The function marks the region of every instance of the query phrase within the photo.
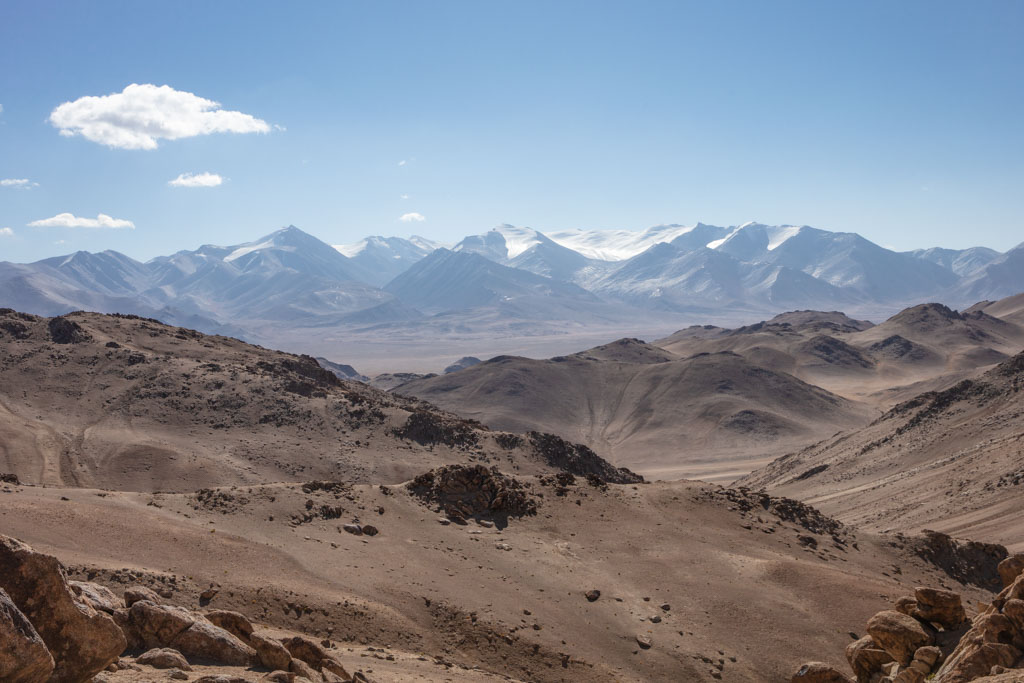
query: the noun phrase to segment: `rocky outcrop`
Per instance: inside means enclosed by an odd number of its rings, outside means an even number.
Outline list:
[[[439,467],[418,476],[406,486],[412,493],[427,502],[436,504],[439,510],[443,510],[452,519],[459,520],[475,516],[520,516],[537,514],[537,504],[528,494],[523,484],[514,478],[502,474],[495,469],[489,469],[482,465],[469,466],[461,465]]]
[[[643,477],[625,468],[615,467],[599,456],[587,446],[569,442],[553,434],[536,432],[530,432],[528,436],[535,455],[548,465],[579,476],[595,475],[605,482],[622,484],[643,483]]]
[[[973,619],[970,630],[965,634],[934,678],[935,683],[965,683],[988,675],[995,666],[1008,667],[1018,666],[1024,653],[1024,574],[1018,573],[1011,584],[1003,590],[986,610]]]
[[[79,600],[69,585],[64,568],[56,558],[33,551],[30,546],[8,537],[0,537],[0,586],[35,629],[45,644],[55,664],[50,680],[71,683],[84,682],[116,660],[126,647],[125,637],[110,615],[98,611],[87,602]]]
[[[969,622],[959,595],[947,590],[923,587],[915,588],[915,596],[898,598],[896,610],[885,610],[872,617],[867,624],[868,634],[846,647],[847,659],[858,683],[969,683],[973,681],[1024,682],[1024,565],[1012,556],[999,563],[999,576],[1008,584],[989,605],[981,605],[982,611]],[[812,662],[802,666],[791,680],[836,683],[846,678],[826,664]],[[979,552],[991,560],[991,546],[979,544],[968,552]],[[952,548],[940,538],[940,547]]]
[[[0,590],[0,680],[12,683],[33,683],[47,680],[54,668],[54,662],[44,642],[31,623],[17,607],[4,590]]]

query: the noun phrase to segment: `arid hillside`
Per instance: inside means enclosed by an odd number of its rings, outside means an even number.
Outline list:
[[[808,384],[788,374],[768,369],[732,352],[699,353],[686,359],[636,339],[624,339],[576,354],[542,361],[503,355],[459,372],[411,381],[396,388],[395,393],[416,396],[493,427],[513,431],[539,429],[587,444],[606,458],[652,478],[730,480],[776,456],[844,430],[868,423],[875,415],[872,410]]]
[[[739,483],[803,500],[863,529],[904,531],[931,528],[965,536],[993,540],[1024,550],[1024,527],[1021,522],[1024,498],[1024,355],[1020,353],[974,379],[965,380],[945,390],[925,393],[895,406],[865,429],[834,438],[784,457],[742,479]]]
[[[589,451],[563,442],[554,447],[531,436],[501,435],[417,401],[388,394],[357,382],[340,380],[308,357],[272,351],[227,337],[211,336],[137,317],[78,313],[56,318],[43,318],[0,309],[0,470],[30,483],[143,491],[188,491],[204,487],[330,478],[363,483],[397,483],[437,465],[455,462],[489,463],[537,474],[569,463],[580,475],[591,469],[607,480],[633,480],[633,475],[615,471]]]

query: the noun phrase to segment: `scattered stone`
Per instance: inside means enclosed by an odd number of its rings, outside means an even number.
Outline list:
[[[160,669],[178,669],[184,671],[192,671],[191,667],[183,655],[177,650],[170,648],[155,648],[144,653],[136,659],[136,663],[149,666]]]
[[[650,649],[652,646],[652,640],[648,635],[644,634],[638,634],[636,637],[636,641],[639,646],[643,649]]]
[[[362,526],[362,533],[367,536],[374,536],[378,535],[379,531],[375,526],[366,524]]]
[[[595,602],[600,598],[601,594],[600,590],[594,589],[585,592],[584,595],[586,599],[590,602]]]
[[[671,610],[671,608],[670,604],[666,603],[665,603],[660,606],[660,609],[667,612]]]
[[[359,536],[363,534],[363,529],[359,524],[349,523],[343,525],[342,529],[346,532],[354,535]]]
[[[175,680],[188,680],[188,675],[183,671],[179,669],[172,669],[168,671],[168,678]]]
[[[211,586],[200,593],[199,599],[201,603],[207,603],[213,599],[219,592],[219,589]]]

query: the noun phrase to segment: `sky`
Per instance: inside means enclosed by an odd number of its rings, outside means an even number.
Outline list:
[[[335,245],[371,235],[420,235],[448,242],[506,223],[545,230],[643,228],[664,223],[736,225],[751,220],[855,232],[891,248],[990,246],[1003,251],[1024,241],[1024,2],[752,0],[436,2],[182,2],[3,0],[0,17],[0,260],[23,262],[79,250],[115,249],[141,260],[209,243],[226,245],[249,241],[291,223]]]

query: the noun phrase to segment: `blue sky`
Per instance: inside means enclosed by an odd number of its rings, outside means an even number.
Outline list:
[[[29,181],[0,188],[0,260],[27,261],[69,251],[115,249],[141,259],[207,243],[236,244],[292,223],[332,243],[351,242],[369,234],[417,234],[449,241],[505,222],[553,231],[572,228],[642,228],[661,223],[792,223],[857,232],[891,248],[985,245],[1004,250],[1024,240],[1024,40],[1024,4],[1015,0],[966,2],[910,1],[502,2],[64,2],[4,0],[0,11],[0,181]],[[168,85],[179,99],[198,95],[237,115],[227,129],[265,126],[266,132],[221,132],[155,140],[156,149],[127,149],[115,134],[82,135],[83,98],[122,93],[129,84]],[[134,227],[29,227],[64,213],[106,225],[130,220]],[[167,184],[184,173],[223,177],[217,187],[177,187]],[[72,135],[61,135],[50,114],[66,101],[75,103],[64,120]],[[202,116],[181,128],[183,135],[202,129]],[[400,221],[405,214],[419,214],[424,221]]]

